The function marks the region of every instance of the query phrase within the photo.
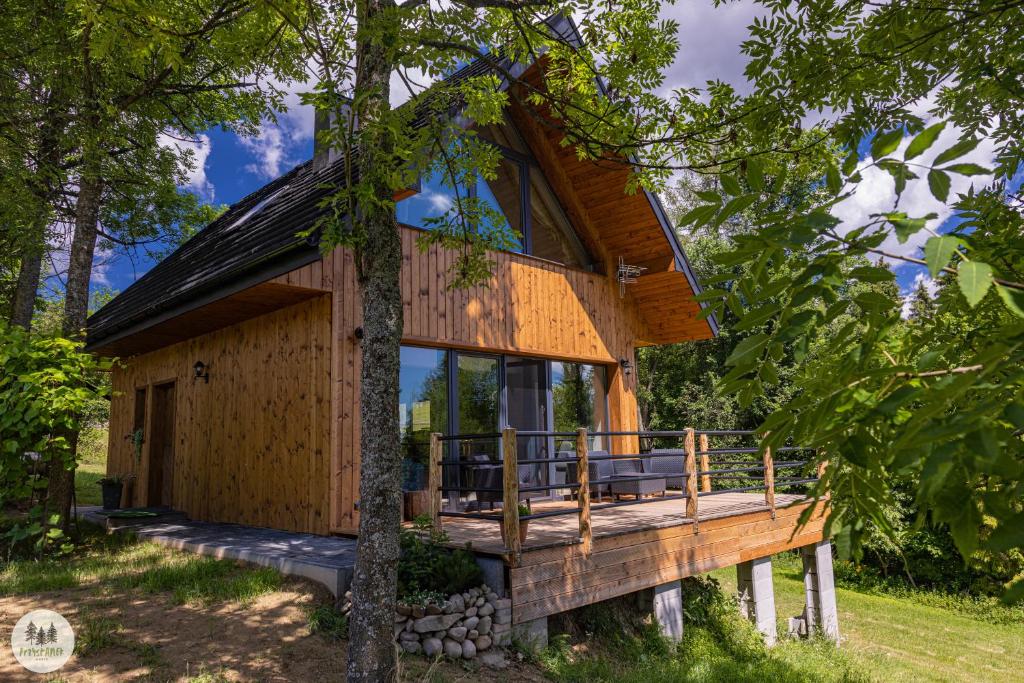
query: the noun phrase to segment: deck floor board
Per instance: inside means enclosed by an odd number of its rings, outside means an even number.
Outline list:
[[[638,531],[691,524],[692,520],[685,517],[685,499],[665,500],[653,499],[642,504],[595,509],[600,503],[592,501],[591,523],[593,538],[597,539]],[[442,517],[443,527],[453,546],[464,546],[469,542],[476,553],[501,554],[505,550],[500,535],[500,522],[462,517]],[[554,546],[578,543],[578,515],[566,515],[530,520],[528,535],[523,547],[524,553]],[[724,493],[699,498],[698,521],[702,521],[766,510],[763,493]],[[534,512],[576,507],[575,501],[553,501],[544,503],[534,502],[532,508]],[[776,494],[776,506],[780,508],[805,500],[805,496],[793,494]]]

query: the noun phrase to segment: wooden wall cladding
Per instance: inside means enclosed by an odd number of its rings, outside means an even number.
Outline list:
[[[528,256],[508,253],[493,253],[493,275],[488,284],[464,290],[450,289],[448,273],[455,260],[455,253],[434,246],[422,252],[416,244],[420,229],[402,228],[403,343],[514,354],[604,364],[609,370],[609,403],[613,428],[634,431],[637,427],[637,410],[632,378],[625,377],[617,361],[622,358],[633,360],[634,342],[646,328],[630,300],[620,298],[617,284],[609,276],[565,267]],[[331,530],[353,534],[359,526],[357,513],[360,433],[359,380],[361,369],[359,349],[354,333],[361,324],[361,308],[352,255],[348,250],[336,249],[319,261],[278,278],[275,283],[333,291],[332,337],[335,341],[332,357],[333,382]],[[616,447],[625,452],[636,446],[620,439]]]
[[[691,524],[623,533],[619,535],[595,539],[591,554],[584,554],[579,546],[558,547],[523,553],[521,566],[509,569],[514,622],[519,623],[568,610],[742,562],[818,542],[823,539],[824,505],[819,505],[805,526],[798,529],[798,516],[811,504],[805,503],[779,509],[775,517],[768,511],[725,517],[701,522],[698,534]]]
[[[136,388],[175,381],[175,429],[174,507],[187,513],[192,519],[221,521],[317,533],[328,533],[331,406],[331,297],[321,296],[157,351],[123,360],[113,375],[108,473],[136,472],[132,505],[145,505],[149,438],[137,460],[130,440]],[[209,383],[193,380],[193,364],[199,359],[209,366]],[[152,429],[152,410],[146,416],[146,434]]]

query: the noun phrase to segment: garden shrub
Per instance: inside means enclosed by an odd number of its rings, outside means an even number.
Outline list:
[[[58,337],[31,333],[19,327],[0,322],[0,434],[0,508],[27,507],[27,513],[10,522],[0,536],[8,544],[8,554],[30,549],[37,554],[67,545],[58,528],[52,528],[57,520],[45,512],[42,495],[47,485],[45,472],[53,462],[71,470],[75,465],[75,453],[67,437],[81,429],[106,394],[98,374],[110,367],[110,362],[83,352],[81,343]]]
[[[422,516],[415,521],[412,529],[403,529],[400,538],[400,558],[398,566],[398,594],[400,598],[409,602],[421,602],[427,597],[438,596],[445,597],[454,593],[459,593],[482,583],[483,576],[473,554],[468,548],[451,550],[445,546],[449,539],[443,531],[437,531],[432,528],[429,518]]]

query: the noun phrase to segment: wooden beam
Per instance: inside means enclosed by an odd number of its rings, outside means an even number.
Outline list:
[[[441,462],[443,455],[443,448],[441,440],[441,434],[436,432],[430,434],[430,448],[428,468],[429,513],[433,529],[441,532],[442,526],[440,514],[441,508],[441,497],[442,473]]]
[[[709,447],[708,439],[706,434],[700,434],[699,441],[701,454],[700,459],[700,468],[702,472],[710,472],[710,461],[708,453]],[[711,474],[705,474],[701,476],[701,490],[704,492],[710,492],[712,488]]]
[[[585,555],[589,555],[592,550],[592,533],[590,511],[589,466],[587,432],[586,428],[579,428],[577,435],[576,453],[577,457],[577,478],[579,486],[577,490],[577,495],[579,510],[579,530],[582,549]]]
[[[770,447],[765,446],[763,453],[764,476],[765,486],[765,500],[773,516],[775,515],[775,480],[773,458]]]
[[[698,487],[696,461],[695,433],[693,428],[686,428],[685,446],[686,454],[684,469],[686,479],[685,483],[686,489],[686,516],[696,522],[698,514]]]
[[[503,528],[506,548],[509,552],[511,566],[517,566],[522,552],[519,534],[519,514],[518,510],[519,496],[519,487],[517,453],[516,430],[512,428],[506,428],[502,430],[503,460]]]

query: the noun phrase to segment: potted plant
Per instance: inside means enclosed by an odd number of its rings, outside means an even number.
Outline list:
[[[120,503],[125,482],[129,481],[134,478],[134,474],[114,474],[100,479],[97,483],[101,486],[102,494],[102,506],[104,510],[115,510],[120,508]]]
[[[523,520],[522,518],[531,514],[531,510],[528,505],[521,503],[518,506],[518,514],[520,518],[518,529],[519,542],[521,547],[525,542],[527,537],[529,520]],[[507,548],[508,546],[504,524],[501,524],[501,531],[502,541]]]

